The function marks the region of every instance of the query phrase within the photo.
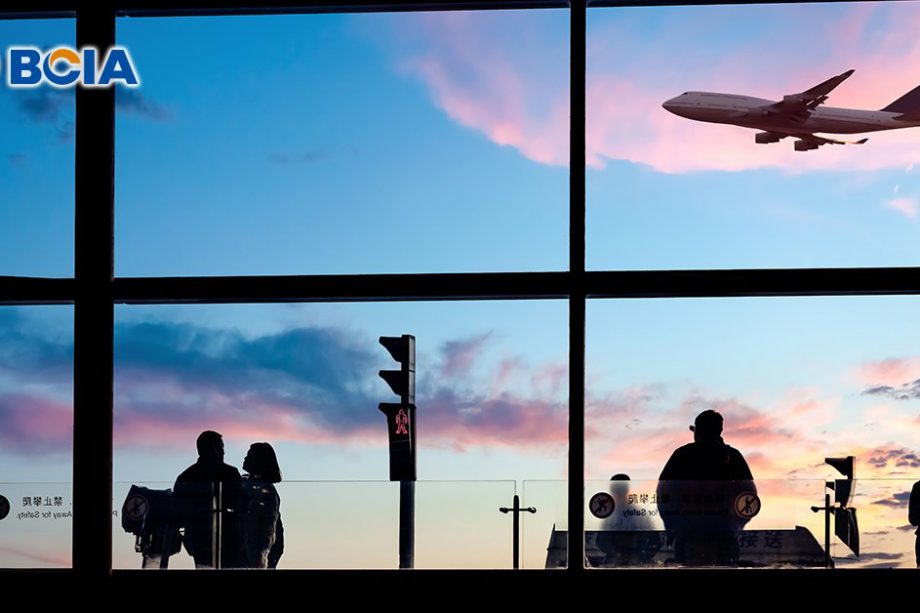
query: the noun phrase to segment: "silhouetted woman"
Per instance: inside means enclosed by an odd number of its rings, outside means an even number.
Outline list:
[[[246,497],[245,511],[239,521],[242,534],[245,555],[250,568],[275,568],[283,552],[284,543],[282,522],[280,512],[280,498],[274,485],[281,481],[281,475],[275,452],[267,442],[259,442],[251,445],[243,464],[243,469],[247,474],[243,476],[243,487]]]

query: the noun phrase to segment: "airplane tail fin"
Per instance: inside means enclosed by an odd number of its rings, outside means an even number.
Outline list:
[[[900,113],[906,115],[916,116],[920,117],[920,85],[906,94],[880,110],[886,112]]]
[[[911,111],[903,113],[894,119],[910,122],[920,122],[920,109],[916,109]]]

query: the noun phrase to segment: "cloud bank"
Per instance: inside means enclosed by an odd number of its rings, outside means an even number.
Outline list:
[[[855,3],[844,6],[709,7],[606,9],[589,10],[587,96],[587,164],[598,170],[617,160],[646,165],[660,172],[735,171],[773,167],[794,173],[811,170],[860,171],[911,167],[920,156],[920,136],[912,129],[874,134],[866,146],[825,147],[812,153],[794,152],[790,140],[772,145],[754,145],[754,130],[695,122],[672,115],[660,107],[662,102],[687,90],[720,91],[774,99],[805,90],[851,67],[857,72],[833,93],[829,105],[877,110],[920,84],[920,40],[914,35],[920,22],[920,6],[910,2],[875,6]],[[568,164],[568,84],[566,14],[560,11],[508,12],[486,15],[449,12],[398,20],[397,35],[413,37],[414,47],[400,51],[399,70],[423,84],[433,102],[454,121],[540,164]],[[915,201],[901,197],[886,203],[893,210],[913,220],[917,211]]]

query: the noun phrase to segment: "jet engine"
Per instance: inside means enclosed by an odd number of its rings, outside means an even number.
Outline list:
[[[755,135],[755,142],[758,144],[764,144],[775,143],[779,141],[782,137],[778,135],[768,132],[760,132]]]
[[[820,146],[818,143],[809,142],[804,140],[797,140],[794,144],[794,149],[797,151],[806,151],[816,149]]]

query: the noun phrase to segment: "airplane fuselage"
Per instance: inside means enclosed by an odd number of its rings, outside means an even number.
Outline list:
[[[920,126],[920,121],[907,121],[896,119],[900,113],[819,106],[811,112],[795,116],[771,111],[775,101],[742,95],[706,92],[687,92],[665,102],[662,106],[667,110],[677,115],[699,121],[728,124],[791,135],[820,133],[841,134],[854,134]]]

